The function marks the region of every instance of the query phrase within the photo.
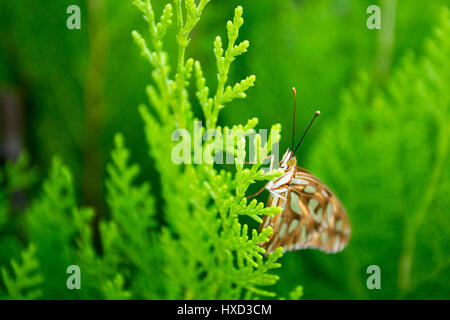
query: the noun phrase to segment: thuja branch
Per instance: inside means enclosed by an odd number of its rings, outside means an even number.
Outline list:
[[[189,35],[199,20],[202,12],[209,0],[201,0],[198,6],[196,5],[194,0],[185,0],[186,22],[184,22],[183,15],[182,0],[174,0],[177,22],[178,32],[177,36],[178,50],[178,59],[176,79],[176,101],[177,99],[179,109],[177,119],[178,128],[184,128],[186,124],[185,121],[185,105],[187,100],[187,96],[185,96],[185,78],[187,63],[192,68],[193,61],[191,60],[185,63],[185,55],[186,49],[190,41]]]

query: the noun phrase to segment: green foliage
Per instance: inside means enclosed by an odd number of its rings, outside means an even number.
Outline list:
[[[132,57],[129,40],[129,30],[142,27],[137,11],[129,1],[100,1],[106,9],[95,13],[97,6],[91,6],[91,1],[81,0],[76,3],[81,7],[82,29],[71,32],[65,28],[66,8],[73,3],[69,0],[50,1],[35,7],[24,1],[3,1],[0,16],[1,33],[0,76],[2,83],[20,89],[20,95],[26,102],[27,145],[34,162],[44,172],[50,165],[54,154],[58,154],[72,170],[77,193],[82,191],[82,179],[87,186],[92,182],[98,185],[103,183],[102,177],[81,175],[83,166],[93,165],[89,161],[83,163],[85,144],[96,142],[95,152],[103,159],[102,168],[106,165],[116,132],[127,132],[127,144],[136,162],[145,163],[148,154],[141,152],[145,140],[139,129],[140,117],[133,107],[144,100],[143,84],[148,75],[140,60]],[[339,111],[338,99],[342,89],[348,87],[355,79],[357,72],[362,69],[371,74],[377,67],[374,62],[377,55],[379,33],[365,28],[365,10],[371,1],[326,0],[304,1],[291,0],[281,1],[246,0],[245,4],[246,14],[246,27],[239,32],[243,38],[252,40],[252,50],[240,59],[238,68],[231,68],[230,75],[234,79],[245,78],[250,71],[258,76],[258,83],[246,100],[234,100],[232,108],[224,108],[217,123],[241,123],[252,117],[258,116],[260,128],[269,128],[274,122],[280,122],[284,128],[290,128],[292,100],[289,88],[296,86],[299,94],[297,128],[301,126],[318,107],[322,112],[321,125],[310,132],[311,138],[304,141],[303,147],[306,155],[320,133]],[[441,6],[447,4],[447,0],[408,2],[396,1],[394,40],[392,64],[396,65],[407,48],[421,53],[421,44],[435,24]],[[211,85],[217,79],[215,56],[210,54],[211,41],[219,33],[224,40],[227,32],[222,22],[241,1],[240,0],[210,1],[207,13],[196,27],[188,52],[201,62],[207,80]],[[104,106],[104,114],[98,116],[105,124],[103,130],[93,134],[86,132],[86,114],[92,109],[85,96],[93,90],[99,90],[98,98]],[[105,45],[95,52],[103,65],[102,72],[92,74],[98,78],[93,84],[86,82],[87,73],[96,62],[92,61],[96,37],[91,35],[97,35]],[[142,175],[155,183],[155,170],[151,166],[142,166]],[[166,41],[164,45],[170,57],[176,57],[177,41]],[[168,0],[155,0],[151,3],[159,13],[163,9]],[[176,29],[173,25],[167,29],[167,37],[175,37]],[[289,137],[279,143],[284,151],[290,141]],[[381,9],[387,13],[383,5],[392,1],[380,1]],[[176,66],[172,58],[168,63],[173,70]],[[201,110],[193,103],[193,109],[196,113]],[[95,202],[103,203],[104,195]],[[217,90],[213,84],[211,90]]]
[[[420,2],[380,2],[383,16],[395,18],[395,29],[383,25],[382,32],[365,29],[364,12],[370,1],[246,1],[245,28],[240,6],[224,29],[222,21],[238,5],[237,1],[175,0],[171,5],[165,0],[133,1],[139,10],[126,1],[102,1],[100,6],[91,6],[91,1],[80,1],[83,29],[68,32],[61,15],[72,2],[64,0],[31,7],[26,1],[4,2],[0,11],[0,81],[19,89],[26,111],[27,145],[38,168],[51,168],[38,194],[29,188],[37,177],[24,158],[0,168],[0,297],[5,298],[83,299],[254,298],[280,296],[295,300],[303,296],[303,288],[292,285],[303,283],[305,298],[447,298],[449,293],[448,226],[449,189],[448,150],[449,63],[448,13],[444,12],[438,32],[422,49],[421,44],[435,24],[444,0]],[[290,128],[292,100],[289,90],[295,84],[299,93],[298,108],[305,117],[319,107],[324,116],[302,145],[299,155],[300,164],[316,174],[340,197],[350,216],[353,232],[349,247],[335,256],[309,250],[281,255],[280,250],[266,258],[258,245],[272,232],[268,227],[259,234],[254,229],[264,215],[278,214],[279,208],[265,208],[261,202],[244,198],[280,172],[262,172],[260,161],[278,139],[279,124],[274,126],[268,142],[256,135],[257,163],[244,167],[246,137],[252,135],[257,124],[266,129],[278,121]],[[205,161],[223,150],[215,149],[216,141],[239,132],[234,143],[222,146],[226,153],[237,159],[235,168],[208,163],[175,165],[171,160],[172,134],[176,129],[196,130],[192,123],[202,119],[201,134],[215,128],[217,135],[200,146]],[[102,185],[102,166],[107,167],[104,191],[96,187],[98,207],[105,198],[107,211],[78,206],[78,195],[86,191],[81,185]],[[149,39],[134,31],[133,37],[152,69],[152,83],[142,90],[142,79],[148,79],[148,72],[130,48],[129,29],[143,29],[136,12],[143,14]],[[369,291],[365,285],[367,265],[381,266],[382,291]],[[74,263],[81,267],[82,291],[66,289],[66,267]],[[100,158],[98,168],[85,157],[87,146]],[[98,169],[96,177],[81,174],[83,167]],[[258,75],[258,83],[246,100],[242,100],[256,79],[249,71]],[[343,87],[347,87],[355,83],[345,94],[341,104],[335,104]],[[92,112],[92,100],[104,106],[103,113]],[[147,93],[149,105],[133,109]],[[25,195],[30,201],[25,211],[20,207],[27,202],[16,198]],[[145,135],[139,130],[139,114],[144,121]],[[247,41],[239,42],[237,36],[252,39],[252,51]],[[116,132],[126,132],[127,146]],[[282,150],[291,139],[280,140]],[[421,58],[404,54],[409,49]],[[85,129],[93,123],[95,134]],[[226,127],[223,123],[246,123]],[[232,65],[239,56],[239,69]],[[230,84],[230,79],[244,79]]]
[[[110,282],[107,286],[112,286],[116,288],[113,294],[117,296],[131,296],[141,298],[153,299],[158,297],[159,282],[155,280],[160,278],[161,269],[159,265],[159,245],[156,232],[157,221],[155,216],[154,201],[148,183],[136,184],[136,179],[140,170],[139,165],[129,165],[129,153],[125,146],[121,135],[117,135],[115,141],[115,150],[111,153],[112,164],[108,165],[109,176],[106,183],[108,191],[107,199],[111,212],[110,220],[101,222],[100,226],[103,248],[103,266],[97,271],[108,270],[109,274],[107,278]],[[124,289],[125,281],[130,282],[129,293]],[[116,270],[122,270],[123,275],[116,276]],[[111,293],[104,291],[107,299]]]
[[[289,296],[291,300],[298,300],[302,297],[303,293],[303,287],[299,286],[297,286],[290,294],[290,296]]]
[[[175,18],[177,25],[178,56],[176,74],[171,74],[167,55],[163,47],[167,30],[172,22],[172,6],[168,4],[157,22],[151,3],[137,0],[133,2],[146,19],[151,39],[151,47],[136,30],[132,34],[143,55],[152,65],[154,85],[148,85],[147,91],[152,108],[141,105],[139,109],[143,118],[150,156],[154,161],[160,177],[162,192],[162,205],[157,206],[148,183],[137,183],[141,168],[136,164],[130,164],[130,154],[120,134],[115,136],[115,147],[111,154],[111,163],[107,164],[106,198],[110,213],[106,216],[97,216],[92,209],[78,207],[71,173],[58,157],[53,160],[49,176],[44,182],[41,195],[34,200],[26,216],[26,225],[29,239],[38,245],[36,253],[37,260],[31,260],[32,250],[24,256],[24,271],[13,261],[17,285],[3,272],[4,283],[12,297],[19,297],[19,291],[35,285],[39,281],[26,281],[25,276],[40,264],[39,271],[51,280],[42,287],[43,298],[164,299],[168,298],[205,299],[226,299],[274,297],[276,293],[266,290],[280,278],[269,271],[282,266],[277,261],[282,255],[282,247],[265,257],[265,250],[258,245],[267,240],[272,231],[269,226],[260,233],[239,221],[243,215],[261,223],[263,215],[272,215],[280,212],[281,208],[264,208],[264,204],[254,200],[248,203],[245,195],[249,186],[256,181],[270,180],[281,175],[282,171],[265,172],[261,167],[272,146],[280,141],[280,125],[273,126],[266,142],[254,131],[258,119],[251,119],[247,124],[221,128],[216,126],[219,112],[228,103],[237,98],[244,98],[246,90],[253,86],[256,77],[250,76],[232,86],[227,84],[229,70],[233,60],[247,50],[250,42],[244,41],[236,45],[239,29],[243,24],[243,7],[236,8],[233,21],[228,21],[228,47],[223,49],[220,37],[215,38],[214,47],[218,70],[218,89],[211,98],[199,62],[184,57],[191,33],[208,1],[185,1],[184,9],[179,1],[175,1]],[[174,141],[170,142],[174,130],[187,128],[194,135],[194,120],[188,89],[194,66],[197,79],[197,98],[203,109],[206,126],[201,128],[201,133],[215,129],[218,135],[201,145],[201,154],[208,154],[212,157],[221,152],[229,153],[235,160],[236,173],[216,169],[212,160],[197,164],[177,165],[170,160]],[[73,263],[81,267],[82,291],[70,291],[65,288],[66,268]],[[248,168],[243,165],[246,155],[246,137],[253,134],[256,153],[253,165]],[[233,136],[233,142],[224,144],[221,137]],[[293,297],[301,296],[298,291]]]
[[[13,196],[15,192],[29,188],[36,180],[36,174],[35,170],[29,168],[30,162],[29,155],[26,153],[22,153],[16,161],[9,161],[5,164],[4,171],[0,171],[0,184],[2,187],[0,190],[0,226],[8,220],[8,213],[11,209],[9,199]]]
[[[42,186],[42,192],[32,203],[26,214],[26,226],[28,233],[29,240],[37,246],[36,256],[39,262],[41,273],[47,278],[53,278],[46,285],[46,296],[52,298],[56,299],[67,294],[67,289],[64,285],[67,279],[66,270],[69,265],[73,264],[71,260],[72,250],[72,241],[76,233],[72,213],[76,206],[76,202],[73,185],[72,175],[67,167],[63,165],[61,160],[55,157],[48,176]]]
[[[12,257],[16,257],[22,250],[21,244],[17,238],[17,234],[20,229],[20,221],[17,217],[17,214],[23,206],[22,199],[17,196],[26,189],[30,187],[35,180],[37,174],[34,170],[29,168],[29,158],[25,152],[15,161],[7,161],[4,168],[0,172],[0,267],[9,264]]]
[[[450,85],[450,38],[450,17],[447,9],[442,11],[438,28],[434,32],[434,36],[425,43],[424,56],[416,58],[410,54],[406,56],[387,82],[387,86],[381,90],[371,84],[367,76],[362,76],[356,85],[344,95],[340,114],[326,130],[307,159],[313,171],[336,191],[348,210],[353,229],[349,246],[339,257],[333,258],[311,253],[311,265],[302,265],[302,269],[296,271],[302,274],[301,278],[312,297],[319,297],[325,286],[333,293],[329,297],[342,298],[440,298],[448,296],[448,275],[450,264],[448,253],[448,231],[450,227],[448,218],[449,198],[449,136],[450,97],[448,89]],[[365,287],[366,269],[371,263],[381,267],[381,290],[368,291]],[[323,281],[317,281],[312,277],[319,270],[324,276]],[[285,263],[301,265],[298,258]],[[331,258],[334,262],[330,268]]]
[[[4,224],[7,220],[8,210],[9,203],[8,205],[8,199],[6,195],[6,193],[2,188],[2,192],[0,194],[0,225]],[[3,180],[1,176],[0,177],[0,181],[2,181]]]
[[[100,230],[101,254],[98,254],[93,242],[94,236],[91,226],[93,212],[89,209],[82,209],[74,212],[75,224],[78,235],[76,245],[75,260],[84,272],[85,286],[82,292],[82,298],[128,299],[129,298],[150,299],[159,297],[160,280],[159,256],[157,235],[155,229],[157,222],[154,216],[154,201],[147,183],[138,184],[134,181],[140,170],[136,164],[129,164],[129,152],[125,147],[122,135],[117,135],[115,141],[115,148],[111,154],[112,161],[108,166],[109,177],[106,181],[108,192],[107,198],[110,209],[110,217],[100,220]]]
[[[39,264],[35,256],[36,251],[36,247],[30,244],[29,248],[22,252],[22,263],[19,263],[13,259],[11,261],[12,277],[6,268],[1,268],[1,273],[4,285],[6,289],[6,295],[1,298],[19,300],[40,298],[43,292],[35,287],[43,283],[43,278],[39,273]]]
[[[15,192],[19,190],[23,190],[29,188],[36,180],[36,171],[29,168],[30,164],[30,159],[28,153],[22,153],[17,160],[13,162],[8,161],[5,166],[4,172],[6,185],[4,189],[4,194],[11,196]],[[3,182],[0,175],[0,183]]]
[[[154,13],[149,3],[136,1],[137,6],[144,14],[149,25],[153,48],[149,48],[144,39],[136,30],[132,33],[143,55],[152,64],[155,86],[149,86],[147,91],[153,108],[151,113],[145,106],[139,107],[144,121],[151,156],[160,175],[164,208],[164,219],[167,224],[163,229],[161,236],[164,249],[164,270],[167,276],[167,298],[207,299],[220,298],[232,299],[275,295],[259,287],[274,284],[278,277],[267,272],[280,266],[276,261],[281,255],[281,249],[264,260],[264,250],[257,245],[266,240],[272,230],[266,229],[260,235],[254,229],[249,238],[247,225],[239,223],[239,216],[246,215],[260,222],[260,215],[279,213],[279,208],[263,208],[263,204],[254,200],[248,204],[244,196],[250,184],[257,180],[268,180],[282,173],[266,173],[261,170],[262,160],[270,151],[270,147],[279,140],[279,126],[274,126],[267,144],[262,148],[259,135],[255,140],[255,147],[258,152],[257,161],[250,169],[244,168],[243,161],[245,157],[245,139],[243,135],[250,133],[258,121],[254,119],[244,126],[234,126],[232,131],[240,130],[242,134],[232,146],[225,146],[225,150],[237,157],[236,173],[233,177],[229,172],[215,170],[212,163],[178,166],[170,162],[172,145],[167,143],[174,129],[187,127],[193,133],[193,117],[187,90],[194,65],[197,79],[197,97],[202,108],[206,123],[201,132],[215,129],[223,135],[230,134],[229,128],[216,128],[218,114],[225,104],[236,98],[244,98],[246,90],[254,84],[255,77],[251,76],[232,86],[226,84],[231,64],[235,58],[247,50],[250,42],[244,41],[237,45],[238,32],[243,23],[242,7],[236,8],[233,21],[227,22],[228,46],[224,51],[220,36],[214,42],[214,52],[217,60],[218,80],[216,95],[210,97],[199,61],[184,58],[190,34],[208,1],[202,1],[197,5],[192,1],[187,1],[184,14],[180,2],[176,1],[177,41],[179,48],[176,74],[171,80],[165,52],[162,47],[165,30],[170,20],[171,4],[167,5],[159,23],[155,24]],[[212,139],[201,146],[201,154],[210,153],[216,140]],[[183,15],[187,17],[184,23]]]
[[[30,167],[30,160],[27,153],[22,153],[16,161],[7,161],[4,167],[0,172],[0,265],[4,265],[8,264],[11,258],[16,256],[22,249],[16,234],[20,231],[21,226],[20,213],[25,204],[23,195],[24,191],[32,187],[35,182],[37,177],[36,170]]]

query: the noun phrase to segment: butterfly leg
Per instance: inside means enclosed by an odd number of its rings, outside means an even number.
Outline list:
[[[266,189],[266,186],[265,186],[262,188],[256,193],[250,196],[245,197],[247,198],[247,199],[257,196],[261,193]]]
[[[284,200],[285,202],[287,199],[282,194],[287,191],[287,188],[285,188],[280,190],[278,189],[268,189],[271,194],[275,197],[278,197]]]
[[[263,159],[263,162],[268,159],[270,158],[270,162],[269,171],[267,172],[271,172],[273,171],[274,163],[275,156],[276,155],[272,154],[267,156]]]
[[[263,161],[269,158],[271,158],[270,165],[270,170],[269,172],[273,170],[273,167],[275,156],[276,155],[272,154],[267,156],[263,159]],[[252,195],[247,197],[247,199],[257,196],[264,191],[265,188],[266,190],[267,185],[262,188],[256,193]],[[253,164],[255,163],[249,162],[243,162],[246,164]],[[280,195],[276,195],[284,199],[285,201],[285,198]],[[269,191],[271,191],[270,188]]]

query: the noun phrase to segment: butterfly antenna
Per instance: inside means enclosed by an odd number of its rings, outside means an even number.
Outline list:
[[[316,112],[313,117],[304,133],[296,147],[294,151],[293,150],[293,154],[295,154],[302,142],[306,134],[310,128],[312,124],[316,118],[316,117],[320,115],[320,111],[316,111]]]
[[[296,106],[296,90],[294,86],[292,89],[294,96],[294,103],[293,116],[292,137],[292,141],[291,150],[293,150],[294,146],[295,124]]]

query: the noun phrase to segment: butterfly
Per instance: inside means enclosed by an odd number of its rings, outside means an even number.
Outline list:
[[[275,231],[270,235],[268,241],[261,244],[268,254],[281,246],[286,251],[306,249],[317,249],[329,253],[335,253],[343,250],[349,241],[351,230],[350,223],[344,208],[338,199],[328,187],[309,171],[298,166],[295,153],[313,122],[321,111],[317,111],[303,135],[300,141],[294,150],[294,133],[292,143],[292,149],[287,149],[280,162],[278,167],[285,171],[283,175],[269,182],[257,193],[246,198],[255,196],[267,189],[270,193],[267,206],[277,206],[283,208],[282,212],[271,217],[265,215],[259,231],[269,226]],[[294,108],[294,118],[293,131],[295,131],[296,90],[292,88],[295,97]],[[272,170],[274,158],[272,154],[271,169]]]

